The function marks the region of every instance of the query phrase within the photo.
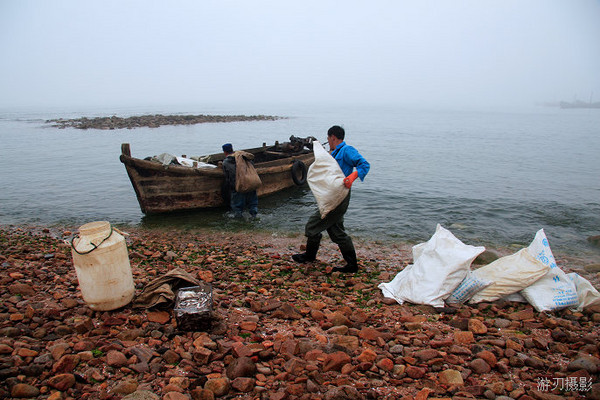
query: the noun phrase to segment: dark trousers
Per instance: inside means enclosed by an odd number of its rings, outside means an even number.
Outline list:
[[[231,208],[234,213],[236,217],[241,217],[243,212],[245,208],[247,208],[251,216],[256,217],[258,210],[258,201],[257,192],[253,191],[246,193],[239,193],[235,191],[232,191],[231,196]]]
[[[342,255],[350,251],[354,253],[354,246],[351,238],[346,232],[343,224],[344,220],[344,216],[348,208],[351,196],[349,192],[346,198],[322,220],[318,210],[310,217],[305,227],[305,235],[307,238],[307,248],[314,246],[318,249],[322,236],[322,232],[326,230],[332,241],[338,245]]]

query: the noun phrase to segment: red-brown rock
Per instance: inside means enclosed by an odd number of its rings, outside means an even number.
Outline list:
[[[405,371],[408,376],[414,379],[419,379],[424,377],[427,371],[423,368],[418,367],[410,365],[408,366],[407,366]]]
[[[351,362],[351,358],[344,352],[338,351],[338,352],[327,354],[326,358],[323,365],[323,372],[334,371],[340,371],[343,366],[344,365]]]
[[[218,378],[208,379],[203,388],[209,390],[214,393],[214,395],[218,397],[223,396],[229,393],[231,386],[229,379],[224,377]]]
[[[112,350],[107,353],[106,360],[107,364],[114,367],[121,367],[127,365],[128,361],[126,356],[121,352],[116,350]]]
[[[74,374],[66,373],[68,374],[62,374],[56,375],[48,379],[48,385],[60,391],[65,391],[73,386],[76,382]]]
[[[170,321],[171,317],[170,313],[169,313],[165,311],[151,311],[147,313],[147,317],[148,321],[153,322],[155,322],[161,324],[165,324]]]
[[[254,389],[255,383],[255,379],[246,377],[240,377],[236,378],[232,381],[231,386],[238,391],[246,393],[246,392],[250,392]]]

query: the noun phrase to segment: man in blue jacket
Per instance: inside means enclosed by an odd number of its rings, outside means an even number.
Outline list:
[[[345,231],[343,222],[350,200],[350,190],[347,197],[332,211],[322,220],[318,210],[310,217],[305,227],[305,236],[307,237],[306,252],[292,255],[294,261],[301,263],[314,261],[320,245],[323,231],[327,231],[332,241],[337,244],[346,263],[345,267],[335,267],[332,272],[352,273],[357,272],[358,268],[355,249],[351,238]],[[355,148],[345,143],[345,132],[343,128],[337,125],[331,127],[327,132],[331,154],[338,163],[345,176],[344,185],[350,189],[354,181],[358,178],[363,181],[371,166]]]

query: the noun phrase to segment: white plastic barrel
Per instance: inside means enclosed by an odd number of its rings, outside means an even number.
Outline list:
[[[106,221],[97,221],[82,225],[79,229],[79,237],[72,240],[72,256],[83,299],[91,309],[100,311],[117,309],[129,303],[132,299],[135,291],[128,253],[124,237],[111,227],[110,223]]]

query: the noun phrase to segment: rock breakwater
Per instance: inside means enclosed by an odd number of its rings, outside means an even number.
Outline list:
[[[562,398],[600,398],[600,306],[577,312],[538,313],[525,303],[502,302],[440,310],[425,306],[401,305],[383,298],[376,284],[387,281],[411,261],[410,247],[357,243],[361,271],[353,275],[330,274],[332,266],[341,261],[336,247],[325,242],[315,263],[298,266],[289,259],[303,237],[285,238],[262,234],[199,231],[129,230],[128,248],[137,291],[174,268],[182,268],[199,280],[211,282],[214,290],[214,323],[208,331],[180,332],[171,307],[145,310],[129,306],[103,313],[91,310],[81,298],[69,246],[62,241],[72,234],[69,230],[0,227],[0,398],[73,399],[216,399],[425,399],[430,398],[547,400]]]
[[[285,118],[284,117],[260,115],[247,116],[243,115],[148,115],[125,117],[121,117],[115,116],[90,118],[84,117],[73,119],[53,119],[45,121],[52,126],[62,129],[69,127],[80,129],[97,129],[101,130],[130,129],[144,127],[156,128],[165,125],[190,125],[204,123],[247,122],[245,121],[272,121]]]

